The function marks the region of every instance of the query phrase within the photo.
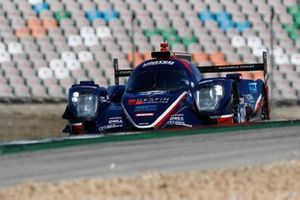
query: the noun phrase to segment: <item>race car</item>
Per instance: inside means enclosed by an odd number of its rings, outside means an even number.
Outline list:
[[[190,128],[211,125],[219,125],[245,123],[252,121],[268,120],[270,116],[267,81],[267,54],[263,52],[263,63],[216,66],[198,66],[193,63],[189,54],[169,51],[167,43],[163,41],[160,51],[151,52],[152,59],[145,60],[133,69],[119,69],[118,60],[114,58],[115,85],[104,88],[91,81],[83,81],[78,84],[72,85],[68,93],[68,102],[62,118],[69,121],[63,131],[71,135],[94,134],[107,134],[113,132],[123,132],[153,129],[182,128]],[[252,80],[243,78],[240,74],[245,71],[261,71],[264,75],[262,79]],[[204,73],[222,73],[227,75],[221,77],[203,78]],[[129,77],[126,85],[119,84],[119,77]]]

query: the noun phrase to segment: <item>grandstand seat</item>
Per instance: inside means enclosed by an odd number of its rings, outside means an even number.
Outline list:
[[[30,86],[30,91],[35,100],[40,101],[45,100],[43,99],[48,98],[48,95],[47,95],[45,87],[41,85],[34,85]]]
[[[175,51],[181,52],[185,52],[185,46],[181,43],[173,43],[171,47],[172,50]]]
[[[30,91],[28,87],[24,85],[14,85],[13,88],[14,95],[18,98],[20,98],[24,100],[25,102],[25,99],[29,99],[30,97]]]
[[[82,38],[78,35],[69,35],[68,38],[68,45],[72,47],[83,45]]]
[[[245,21],[241,22],[235,22],[235,29],[239,32],[243,32],[251,28],[251,23],[248,21]]]
[[[193,53],[200,52],[201,50],[201,45],[200,47],[199,43],[190,43],[189,45],[188,43],[187,50],[188,52],[192,54]]]
[[[0,42],[0,51],[5,51],[6,49],[6,45],[2,42]]]
[[[95,36],[95,32],[93,28],[89,26],[84,26],[80,28],[80,36],[84,38],[92,36]]]
[[[55,78],[59,79],[63,79],[71,77],[70,76],[68,69],[67,69],[64,67],[58,67],[54,69],[54,74]]]
[[[198,40],[196,36],[193,36],[189,37],[181,37],[182,44],[187,48],[191,43],[198,43]]]
[[[67,10],[58,10],[54,12],[54,15],[55,19],[59,22],[62,20],[66,18],[70,18],[71,17],[71,13]]]
[[[21,28],[16,28],[15,31],[15,35],[20,38],[22,38],[30,36],[30,30],[26,27],[19,27]]]
[[[28,4],[29,2],[32,6],[33,5],[39,4],[43,2],[43,0],[28,0]]]
[[[4,102],[2,101],[6,102],[10,100],[10,98],[13,98],[14,97],[13,93],[13,89],[7,85],[0,85],[0,101]]]
[[[213,13],[215,14],[215,20],[217,20],[220,24],[220,22],[225,21],[231,20],[231,14],[225,11],[221,11]]]
[[[46,29],[43,27],[32,27],[31,30],[31,34],[33,37],[40,38],[46,36]]]
[[[30,18],[32,19],[28,19],[27,22],[27,27],[30,29],[37,27],[40,27],[42,23],[40,19],[36,18]]]
[[[95,29],[96,28],[100,26],[105,26],[106,24],[105,20],[104,20],[101,18],[97,19],[96,19],[92,21],[92,25]]]
[[[79,53],[78,51],[77,57],[78,55],[78,60],[81,62],[86,62],[91,61],[93,60],[93,56],[92,53],[91,53],[88,51],[80,51]]]
[[[94,20],[102,18],[102,14],[101,13],[99,10],[91,9],[93,10],[90,10],[86,12],[86,16],[89,21],[94,21]]]
[[[229,30],[234,28],[234,22],[230,20],[225,20],[227,21],[223,21],[219,23],[220,29],[225,32],[229,31]]]
[[[36,14],[40,14],[41,13],[44,11],[48,10],[49,9],[49,5],[45,2],[40,2],[42,3],[35,4],[34,3],[33,8],[36,13]]]
[[[72,76],[76,81],[77,82],[83,81],[85,80],[89,80],[89,79],[86,74],[84,70],[82,69],[76,69],[78,70],[74,70],[70,72]]]
[[[8,45],[8,52],[11,54],[19,54],[23,53],[23,49],[21,44],[16,42],[10,42]]]
[[[66,63],[66,68],[70,70],[70,71],[80,69],[81,67],[81,65],[79,61],[75,59],[71,59],[73,60],[67,60]]]
[[[99,45],[98,39],[96,35],[90,35],[92,36],[85,37],[84,40],[84,45],[89,47],[94,46],[95,46]]]
[[[58,68],[64,68],[65,66],[64,67],[64,62],[62,60],[55,58],[57,59],[54,59],[50,60],[50,69],[54,70]]]
[[[54,78],[53,77],[53,73],[51,69],[47,67],[40,67],[38,70],[38,77],[43,80],[48,79]]]
[[[289,58],[286,54],[282,54],[282,55],[275,56],[275,64],[280,65],[289,64],[290,60],[289,62]]]
[[[107,10],[102,12],[102,17],[105,21],[109,22],[113,20],[118,18],[118,12],[114,10]]]
[[[38,15],[40,19],[45,20],[43,19],[53,18],[53,12],[49,10],[45,10],[42,12],[38,14],[40,15]]]
[[[10,86],[20,85],[24,85],[24,80],[20,75],[16,74],[15,75],[11,75],[7,77],[8,82]]]
[[[10,54],[8,52],[4,51],[0,51],[0,63],[9,62],[11,59]]]
[[[53,100],[59,101],[61,99],[65,98],[66,94],[65,94],[60,86],[56,85],[51,85],[47,87],[47,91],[49,95],[52,99]]]
[[[127,56],[127,60],[131,63],[133,62],[133,58],[134,58],[134,61],[133,66],[136,66],[141,63],[144,59],[143,60],[143,56],[142,54],[138,52],[134,52],[134,56],[131,54],[133,53],[128,53]]]
[[[109,28],[110,27],[104,26],[98,26],[96,29],[96,33],[97,37],[102,38],[108,38],[112,37],[111,32]]]
[[[208,21],[209,20],[215,20],[215,17],[214,13],[213,13],[209,11],[203,11],[199,12],[198,16],[201,21],[204,22]]]
[[[254,79],[253,73],[249,72],[240,72],[241,75],[243,79],[250,79],[250,80]]]
[[[41,80],[38,76],[32,75],[34,76],[28,76],[24,77],[26,84],[26,85],[30,87],[30,86],[35,85],[39,85],[41,84]]]
[[[290,62],[295,65],[300,65],[300,53],[293,53],[291,56]]]
[[[216,52],[209,55],[209,57],[210,61],[215,65],[224,65],[228,63],[225,61],[225,55],[221,52]]]
[[[150,38],[155,35],[159,35],[160,34],[160,30],[157,28],[153,28],[155,29],[145,29],[144,31],[144,35],[148,38]]]
[[[252,49],[252,54],[257,57],[260,57],[261,59],[263,52],[267,52],[267,48],[264,46],[260,46]]]
[[[68,62],[68,61],[76,59],[76,54],[74,52],[70,51],[63,51],[61,54],[61,58],[64,62]]]
[[[282,47],[278,46],[276,46],[273,50],[273,54],[276,56],[280,56],[280,55],[284,54],[284,51]]]
[[[199,63],[203,61],[208,61],[208,55],[206,53],[202,52],[197,52],[199,53],[194,53],[192,54],[192,58],[195,63]]]
[[[42,24],[42,26],[48,30],[49,29],[56,28],[57,26],[57,22],[52,18],[48,18],[50,17],[43,19]]]
[[[261,46],[262,44],[262,42],[260,38],[255,36],[251,36],[247,37],[247,45],[252,48],[256,48]]]
[[[58,81],[60,86],[66,91],[70,88],[70,86],[74,84],[75,83],[73,79],[70,77],[69,78],[61,79]]]
[[[35,76],[36,74],[35,70],[28,65],[29,66],[23,65],[19,68],[21,74],[23,78],[25,78],[29,76]]]

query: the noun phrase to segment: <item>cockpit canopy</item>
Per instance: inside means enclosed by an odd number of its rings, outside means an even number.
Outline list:
[[[155,69],[149,70],[138,70],[134,72],[131,76],[127,85],[127,91],[130,92],[137,92],[158,91],[172,91],[186,88],[189,84],[189,79],[187,74],[185,70],[181,69],[174,69],[167,68],[164,66],[156,66]]]

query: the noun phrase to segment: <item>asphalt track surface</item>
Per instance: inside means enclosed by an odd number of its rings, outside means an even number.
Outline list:
[[[15,154],[11,154],[0,156],[0,187],[11,186],[26,181],[54,181],[95,177],[105,178],[117,176],[131,176],[153,171],[170,172],[194,170],[204,170],[247,165],[256,165],[270,163],[277,161],[300,159],[300,131],[299,126],[281,128],[272,128],[248,130],[229,132],[224,132],[216,134],[204,134],[154,139],[128,141],[97,144],[48,150]]]

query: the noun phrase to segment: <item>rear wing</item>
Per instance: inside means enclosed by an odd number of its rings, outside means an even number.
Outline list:
[[[197,67],[201,73],[221,73],[223,72],[228,73],[232,72],[251,71],[263,71],[265,82],[267,78],[267,52],[263,52],[263,62],[261,63],[248,64],[228,65],[208,66],[197,66]],[[132,73],[133,69],[119,69],[118,63],[118,59],[114,59],[113,62],[114,67],[115,83],[117,86],[119,83],[119,77],[128,77]],[[169,56],[170,58],[170,53],[162,52],[152,52],[152,57],[157,58],[164,58]],[[182,53],[175,54],[176,56],[182,58],[180,59],[185,59],[190,60],[188,54]]]

